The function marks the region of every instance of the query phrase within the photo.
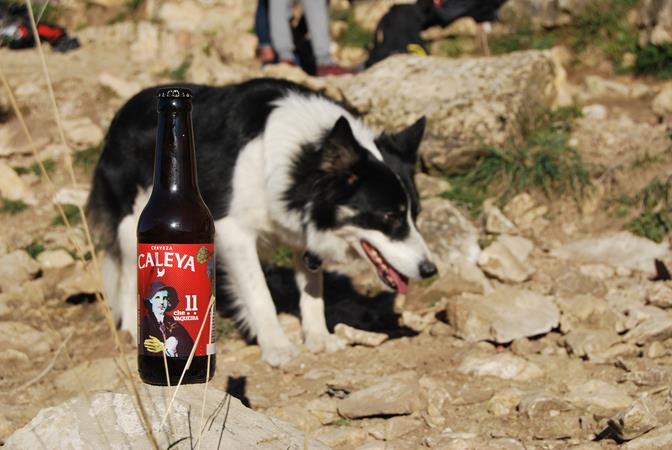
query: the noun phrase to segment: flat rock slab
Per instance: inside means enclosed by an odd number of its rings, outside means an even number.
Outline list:
[[[461,373],[468,375],[483,376],[491,376],[503,379],[526,380],[537,378],[543,375],[543,370],[535,364],[530,362],[523,358],[509,353],[500,353],[493,355],[482,355],[478,354],[466,356],[460,364],[457,370]]]
[[[621,446],[623,450],[667,450],[672,448],[672,425],[666,425],[666,426],[659,428],[653,430]]]
[[[560,316],[559,310],[553,301],[549,298],[530,291],[509,287],[500,287],[490,294],[486,295],[465,294],[451,299],[446,308],[449,323],[455,327],[458,336],[468,341],[492,340],[498,343],[506,343],[518,338],[533,336],[549,332],[559,324]]]
[[[34,448],[44,448],[44,443],[49,443],[49,448],[62,448],[85,449],[110,448],[112,443],[128,449],[150,449],[150,445],[130,395],[124,392],[101,392],[90,395],[90,403],[82,396],[57,406],[43,409],[29,424],[13,433],[6,442],[4,448],[20,450]],[[205,408],[205,429],[200,448],[209,449],[297,449],[304,448],[304,435],[283,421],[261,414],[243,406],[239,400],[209,386]],[[190,441],[195,445],[197,441],[204,385],[182,386],[163,432],[157,432],[173,389],[142,385],[139,389],[148,417],[160,448],[183,449],[192,448]],[[311,439],[308,444],[309,449],[329,449],[325,444]]]
[[[440,172],[473,161],[485,146],[503,146],[522,137],[524,128],[543,110],[548,109],[556,99],[555,80],[555,67],[549,52],[527,51],[489,58],[466,58],[454,59],[401,55],[389,57],[356,77],[345,77],[336,81],[347,103],[364,115],[367,122],[376,128],[397,129],[410,125],[423,115],[428,119],[427,133],[420,152],[425,165]]]
[[[636,236],[629,232],[621,232],[604,236],[580,240],[568,243],[552,251],[550,255],[564,259],[570,259],[575,262],[600,263],[615,267],[622,267],[650,274],[655,274],[654,260],[662,258],[668,253],[669,247],[666,243],[659,244],[647,239]]]
[[[397,376],[393,376],[388,380],[350,394],[338,404],[338,411],[341,416],[352,419],[375,416],[406,415],[421,410],[427,401],[421,396],[420,387],[416,375],[412,373],[404,373]]]
[[[583,384],[573,387],[567,395],[566,400],[579,407],[600,411],[611,410],[615,410],[627,408],[632,402],[632,398],[621,388],[617,386],[601,380],[591,380]]]

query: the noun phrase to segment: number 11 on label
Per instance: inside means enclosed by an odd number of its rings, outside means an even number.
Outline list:
[[[195,295],[186,295],[186,306],[185,311],[196,311],[198,310],[197,303],[197,296]]]

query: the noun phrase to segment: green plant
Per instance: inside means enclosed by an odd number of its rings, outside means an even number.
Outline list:
[[[543,113],[527,133],[523,143],[504,150],[489,148],[472,169],[464,173],[449,177],[451,189],[441,195],[464,207],[475,217],[480,214],[483,201],[494,194],[501,204],[520,192],[538,188],[548,197],[570,192],[578,198],[589,183],[588,173],[577,151],[568,144],[571,121],[580,114],[577,107],[569,107]]]
[[[555,33],[546,31],[533,32],[527,24],[512,33],[500,35],[495,37],[490,40],[490,48],[494,54],[502,54],[520,50],[534,49],[541,50],[548,49],[554,46],[557,38]]]
[[[35,259],[37,256],[45,250],[45,246],[41,243],[37,241],[34,241],[24,248],[26,252],[30,254],[31,257]]]
[[[354,13],[350,7],[337,15],[334,19],[346,21],[347,27],[338,39],[338,42],[341,47],[352,47],[367,48],[371,46],[373,42],[373,32],[365,29],[356,21]]]
[[[434,53],[438,56],[443,56],[451,58],[457,58],[463,55],[463,50],[459,40],[454,38],[449,38],[439,42]]]
[[[80,211],[78,207],[74,205],[63,205],[63,210],[68,222],[72,225],[79,223],[81,219],[80,215]],[[53,226],[61,225],[65,225],[64,220],[59,213],[52,221]]]
[[[639,75],[646,74],[653,75],[660,79],[672,79],[672,44],[655,45],[651,44],[636,50],[636,59],[634,68],[634,72]]]
[[[665,181],[655,177],[642,189],[632,198],[626,196],[622,196],[616,201],[618,208],[615,214],[619,215],[621,209],[635,206],[639,206],[639,214],[628,222],[625,226],[625,228],[637,235],[650,239],[656,242],[661,242],[672,229],[672,176]],[[627,210],[623,215],[627,215]]]
[[[101,145],[89,147],[79,152],[75,153],[73,160],[73,165],[80,168],[84,169],[88,169],[93,167],[97,162],[101,152]]]
[[[13,169],[18,173],[16,174],[22,175],[32,173],[38,176],[42,174],[39,163],[35,162],[28,167],[18,166]],[[55,170],[56,164],[54,160],[49,158],[42,161],[46,172],[51,173]]]
[[[14,215],[19,213],[27,209],[28,205],[24,202],[19,200],[2,199],[2,203],[0,206],[0,212],[9,214]]]
[[[341,417],[333,423],[334,426],[339,427],[346,426],[350,424],[350,419],[342,417]]]

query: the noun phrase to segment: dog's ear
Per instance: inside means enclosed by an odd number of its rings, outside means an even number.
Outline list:
[[[416,122],[405,129],[391,136],[391,137],[396,143],[399,149],[408,157],[412,157],[414,160],[423,137],[426,124],[426,119],[424,115],[416,121]]]
[[[342,115],[337,121],[324,142],[322,158],[320,168],[326,172],[345,172],[351,169],[362,158],[360,147],[354,135],[347,119]]]

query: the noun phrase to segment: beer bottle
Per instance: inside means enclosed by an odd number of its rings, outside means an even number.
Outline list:
[[[182,383],[202,383],[213,376],[215,368],[214,303],[215,290],[214,225],[213,218],[202,198],[198,187],[191,110],[191,90],[182,88],[162,88],[157,91],[158,113],[153,188],[147,204],[141,214],[137,227],[138,247],[138,369],[143,382],[155,385],[176,385],[193,351],[193,357],[183,378]]]

